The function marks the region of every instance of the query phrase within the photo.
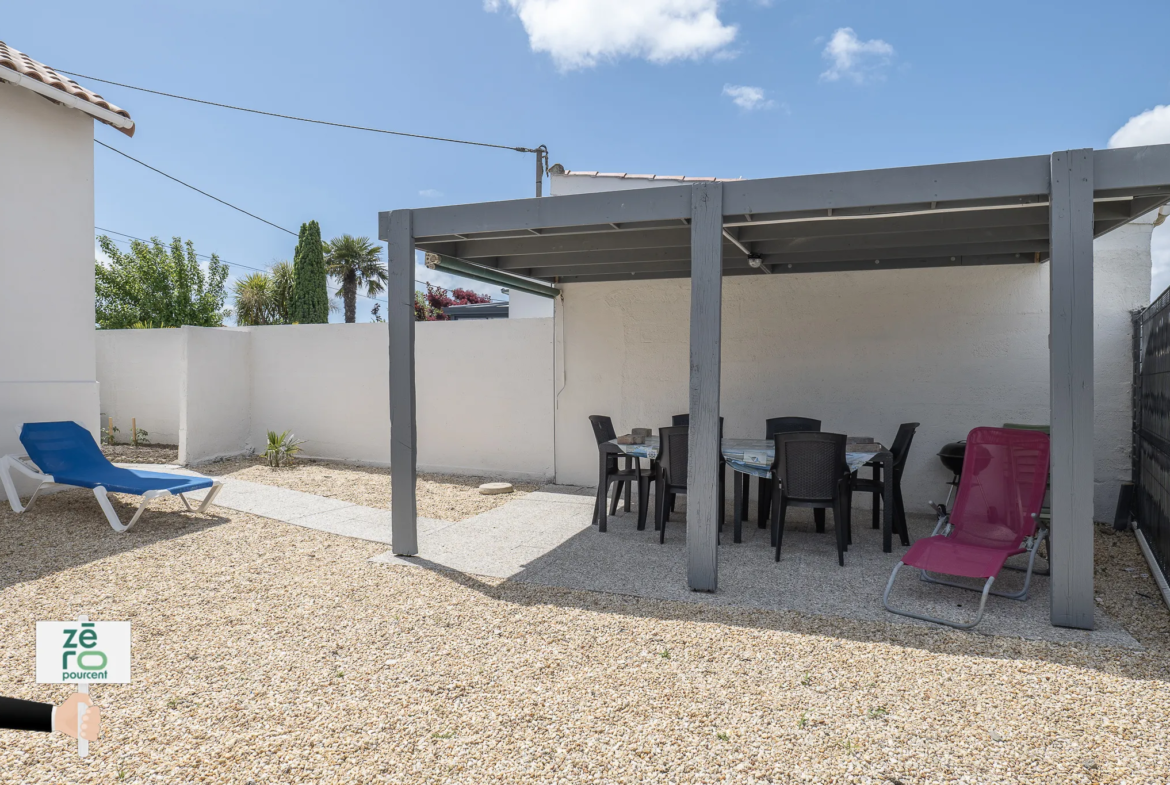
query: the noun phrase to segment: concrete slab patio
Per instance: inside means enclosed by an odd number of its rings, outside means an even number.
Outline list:
[[[845,568],[838,567],[831,525],[819,535],[807,511],[797,510],[790,515],[780,564],[774,562],[766,531],[745,523],[743,544],[731,544],[729,519],[719,551],[719,591],[713,594],[689,591],[686,581],[685,500],[668,525],[666,544],[660,545],[650,523],[645,531],[636,531],[636,512],[613,516],[604,535],[591,526],[593,489],[548,486],[486,513],[444,527],[420,527],[418,557],[402,558],[387,552],[374,561],[509,579],[521,582],[703,604],[801,612],[904,624],[926,624],[885,612],[880,601],[885,584],[903,549],[896,544],[893,554],[882,553],[880,532],[869,528],[868,511],[854,510],[854,543],[847,552]],[[1036,576],[1029,600],[1022,602],[990,597],[987,614],[975,632],[1050,641],[1141,648],[1137,641],[1116,622],[1098,611],[1095,631],[1053,627],[1049,622],[1048,578]],[[920,582],[911,571],[903,571],[894,592],[901,603],[935,615],[971,618],[979,600],[976,593]],[[924,516],[910,516],[911,541],[930,534],[934,521]],[[1001,580],[1006,588],[1021,585],[1022,573],[1005,572]]]

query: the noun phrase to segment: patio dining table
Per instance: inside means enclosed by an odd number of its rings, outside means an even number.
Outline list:
[[[738,474],[733,478],[734,500],[734,543],[742,543],[742,523],[747,514],[748,485],[752,476],[768,479],[772,477],[771,467],[775,454],[774,441],[764,439],[737,439],[723,438],[721,442],[721,451],[725,461]],[[874,450],[868,444],[866,450],[847,450],[846,458],[849,469],[854,473],[873,461],[880,466],[884,489],[882,511],[883,552],[892,553],[893,518],[893,506],[890,502],[893,498],[893,455],[888,449]],[[610,440],[627,455],[654,460],[659,454],[659,436],[646,436],[643,444],[622,444],[619,439]],[[905,532],[899,532],[902,545],[908,547],[909,541]]]

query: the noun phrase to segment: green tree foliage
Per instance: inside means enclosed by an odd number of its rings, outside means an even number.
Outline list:
[[[168,249],[156,236],[148,242],[133,240],[128,253],[124,253],[106,236],[101,236],[98,242],[111,263],[95,262],[96,322],[101,329],[127,329],[139,325],[159,327],[200,326],[221,326],[228,312],[224,310],[228,267],[213,254],[205,272],[198,262],[193,243],[174,236]]]
[[[330,241],[325,248],[326,267],[328,274],[340,284],[335,294],[343,299],[346,323],[354,323],[356,319],[356,298],[359,288],[364,288],[368,297],[375,297],[384,290],[387,279],[387,268],[380,260],[381,248],[367,237],[356,237],[345,234]]]
[[[233,290],[237,325],[242,326],[293,324],[291,308],[293,300],[294,278],[293,267],[288,261],[281,261],[274,264],[269,272],[256,272],[236,281]]]
[[[324,258],[324,249],[318,223],[314,220],[302,225],[293,261],[294,272],[293,307],[292,311],[295,322],[303,324],[327,323],[330,307],[327,285],[327,275]]]

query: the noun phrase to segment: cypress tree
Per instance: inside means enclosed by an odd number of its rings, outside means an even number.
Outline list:
[[[327,287],[327,277],[320,230],[318,223],[314,220],[302,225],[294,257],[294,278],[292,315],[295,322],[302,324],[327,323],[329,314],[329,303]]]

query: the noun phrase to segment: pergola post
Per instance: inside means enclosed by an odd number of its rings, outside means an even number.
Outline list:
[[[1094,369],[1093,280],[1094,184],[1094,152],[1088,148],[1051,154],[1050,238],[1051,242],[1050,290],[1051,493],[1052,530],[1050,542],[1051,584],[1050,618],[1053,625],[1086,629],[1094,627],[1093,495],[1094,491],[1093,443]]]
[[[718,523],[721,516],[718,476],[720,452],[720,381],[723,196],[722,183],[701,182],[691,185],[691,275],[689,425],[687,495],[687,534],[688,582],[691,590],[713,592],[717,589],[717,561]]]
[[[416,493],[417,436],[416,424],[415,361],[415,283],[414,279],[415,253],[411,210],[398,210],[390,213],[385,238],[388,242],[387,326],[389,331],[389,388],[391,425],[392,549],[396,555],[411,556],[418,554]]]

